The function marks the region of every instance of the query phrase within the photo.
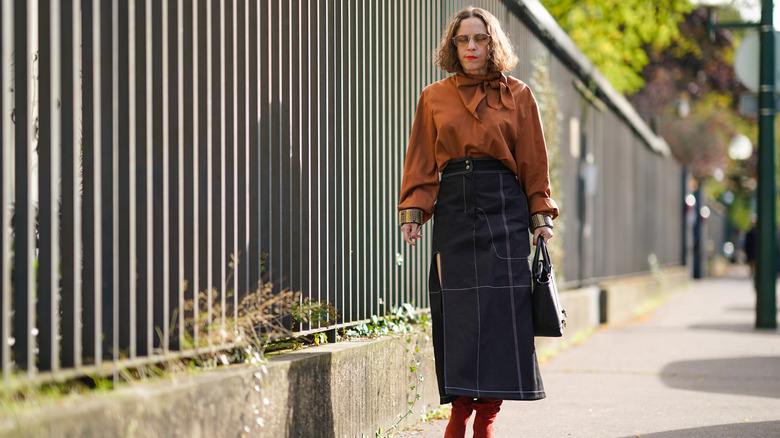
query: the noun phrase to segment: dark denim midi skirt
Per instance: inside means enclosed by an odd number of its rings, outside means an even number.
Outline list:
[[[442,174],[433,220],[433,257],[429,282],[436,367],[441,403],[450,403],[459,396],[519,400],[537,400],[545,397],[535,351],[531,314],[530,240],[528,230],[529,215],[527,200],[513,172],[495,159],[467,157],[450,161]],[[441,269],[441,286],[435,256],[440,253]]]

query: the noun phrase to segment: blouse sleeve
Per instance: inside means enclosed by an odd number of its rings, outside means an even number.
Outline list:
[[[519,134],[514,153],[518,168],[518,176],[528,198],[529,214],[533,215],[539,213],[547,215],[554,219],[558,216],[558,206],[551,197],[547,151],[540,116],[537,104],[529,88],[524,89],[526,96],[518,107],[520,113]]]
[[[432,216],[439,187],[439,180],[435,156],[436,127],[431,109],[428,104],[424,90],[418,101],[405,160],[398,211],[413,208],[421,209],[424,214],[423,222],[427,222]]]

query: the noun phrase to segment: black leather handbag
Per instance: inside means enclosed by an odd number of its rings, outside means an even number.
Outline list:
[[[566,311],[560,305],[553,266],[550,262],[549,255],[543,238],[539,236],[533,261],[532,272],[532,312],[534,335],[541,337],[561,337],[565,326]]]

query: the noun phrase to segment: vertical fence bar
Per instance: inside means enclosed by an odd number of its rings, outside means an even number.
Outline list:
[[[163,110],[167,117],[167,122],[165,127],[167,144],[165,148],[167,165],[166,191],[167,195],[165,226],[168,231],[165,240],[168,244],[168,257],[165,262],[166,270],[165,278],[167,279],[165,286],[168,306],[165,323],[168,333],[164,338],[168,349],[177,350],[181,347],[179,332],[181,325],[180,315],[182,310],[180,292],[181,288],[180,211],[180,146],[180,71],[181,43],[179,38],[181,10],[181,1],[167,2],[167,28],[168,52],[166,58],[168,65],[166,78],[167,82],[167,108]]]
[[[364,232],[366,241],[367,261],[367,273],[368,277],[366,289],[376,291],[368,296],[367,311],[369,315],[383,313],[378,309],[379,295],[379,276],[380,256],[378,249],[382,233],[379,223],[379,203],[377,187],[379,183],[377,177],[379,166],[377,162],[376,147],[378,143],[377,130],[376,93],[378,68],[377,49],[378,43],[377,34],[377,13],[375,0],[367,0],[364,13],[366,20],[366,31],[369,35],[365,51],[365,55],[370,61],[366,67],[364,74],[368,84],[368,92],[365,96],[366,116],[365,150],[367,162],[372,164],[367,168],[366,179],[366,195],[368,200],[367,209],[370,219]],[[385,211],[391,207],[385,205]]]
[[[197,0],[197,63],[196,67],[197,75],[197,116],[197,140],[194,145],[197,155],[197,180],[196,185],[198,195],[196,213],[196,232],[198,236],[197,251],[198,268],[196,274],[198,279],[197,288],[193,291],[195,295],[196,312],[204,311],[198,298],[199,294],[205,292],[207,297],[211,297],[211,286],[208,282],[210,278],[209,255],[210,239],[209,226],[211,219],[209,212],[210,203],[208,198],[210,185],[209,177],[204,179],[203,175],[208,175],[209,146],[208,137],[208,109],[206,95],[208,86],[207,79],[207,5],[206,0]],[[196,316],[196,321],[201,320]]]
[[[307,143],[309,168],[308,185],[307,189],[308,195],[309,228],[310,262],[309,283],[312,297],[319,302],[328,302],[323,295],[323,278],[322,274],[323,260],[321,252],[321,230],[324,219],[321,214],[322,201],[319,195],[322,171],[321,166],[323,158],[321,152],[323,146],[322,133],[322,122],[324,115],[321,96],[322,90],[320,86],[323,74],[320,64],[321,36],[323,32],[320,1],[313,1],[309,8],[306,27],[308,33],[307,80],[310,85],[307,116],[309,122]]]
[[[382,203],[379,196],[380,188],[384,186],[378,176],[381,165],[377,157],[379,148],[378,123],[378,87],[379,59],[378,44],[379,40],[378,27],[378,13],[375,0],[369,0],[367,12],[368,22],[369,48],[366,56],[371,60],[366,75],[369,86],[369,92],[367,96],[369,132],[367,138],[368,161],[371,165],[368,179],[370,218],[368,223],[366,236],[370,244],[367,255],[370,262],[370,280],[366,289],[375,292],[370,295],[369,314],[383,314],[382,309],[379,308],[380,296],[382,292],[380,268],[384,256],[379,250],[383,236],[382,223],[383,212],[392,210],[392,204]]]
[[[55,299],[51,311],[53,344],[52,359],[52,369],[56,371],[60,369],[62,328],[61,318],[62,292],[62,250],[61,246],[62,184],[62,157],[63,129],[62,120],[63,112],[62,97],[63,79],[61,74],[62,68],[61,10],[63,6],[62,1],[52,1],[52,8],[50,12],[51,31],[49,36],[51,55],[50,71],[52,72],[51,81],[51,95],[49,103],[51,118],[52,170],[52,198],[50,202],[51,207],[52,239],[53,256],[51,269],[52,287]]]
[[[195,301],[195,271],[196,267],[195,254],[195,233],[194,152],[194,133],[195,129],[194,112],[194,102],[195,90],[193,77],[194,65],[194,18],[192,2],[186,1],[182,4],[182,49],[184,53],[182,68],[183,99],[182,116],[182,180],[183,184],[182,191],[183,246],[184,278],[183,290],[182,316],[187,332],[182,334],[186,337],[195,334],[189,326],[194,316],[194,308],[188,307]]]
[[[8,381],[10,377],[12,360],[10,347],[11,331],[11,281],[10,274],[11,264],[9,247],[12,237],[8,230],[10,223],[11,188],[13,159],[12,130],[10,110],[13,106],[11,93],[3,93],[0,97],[0,141],[2,145],[0,152],[0,370],[4,381]],[[3,67],[0,71],[0,85],[3,90],[10,90],[12,86],[5,60],[13,49],[11,47],[14,29],[12,25],[13,10],[11,2],[3,2],[0,6],[0,59]]]
[[[151,90],[150,85],[151,76],[149,72],[151,68],[150,56],[151,36],[151,0],[136,0],[135,5],[135,97],[135,121],[134,132],[135,146],[136,240],[135,244],[138,260],[136,268],[136,294],[135,298],[136,318],[136,351],[138,355],[148,355],[151,351],[153,331],[149,316],[149,295],[151,291],[153,268],[150,254],[154,251],[150,243],[152,230],[150,226],[151,202],[152,195],[149,181],[151,177],[150,160],[150,149],[151,145],[149,131]]]
[[[187,121],[186,117],[185,96],[185,90],[190,91],[185,86],[185,75],[184,71],[185,57],[189,53],[185,51],[186,26],[185,15],[186,6],[184,0],[177,0],[177,20],[175,28],[177,45],[175,50],[177,67],[176,77],[177,91],[177,105],[179,109],[177,116],[177,159],[170,164],[177,169],[171,171],[171,176],[176,175],[176,203],[171,204],[176,213],[177,233],[176,257],[172,256],[172,264],[175,263],[175,277],[172,273],[171,281],[175,282],[171,289],[176,291],[176,307],[171,304],[172,310],[176,315],[176,324],[177,330],[171,342],[171,349],[178,350],[183,348],[185,329],[184,325],[185,303],[184,297],[186,280],[185,275],[185,218],[184,200],[185,186],[184,182],[185,148],[184,134]]]
[[[325,117],[322,123],[323,137],[324,141],[321,147],[320,151],[324,164],[320,178],[322,182],[321,197],[324,201],[322,210],[325,214],[321,233],[322,257],[324,264],[324,297],[338,309],[340,314],[339,323],[344,322],[343,309],[338,301],[339,295],[336,289],[336,275],[335,228],[336,214],[334,206],[335,169],[336,103],[336,91],[337,87],[336,62],[331,61],[336,54],[336,11],[335,2],[323,2],[321,20],[323,31],[320,41],[320,47],[323,73],[320,87],[323,91],[322,111]]]
[[[207,0],[203,6],[204,17],[202,21],[204,37],[201,47],[201,54],[205,57],[201,72],[205,81],[205,85],[200,91],[205,97],[205,106],[203,110],[205,124],[201,143],[205,149],[203,149],[205,162],[201,165],[205,172],[200,175],[206,175],[205,182],[205,225],[202,229],[202,236],[205,236],[205,253],[201,259],[205,262],[202,270],[205,280],[204,290],[207,300],[205,307],[206,311],[207,331],[211,335],[213,324],[213,305],[215,301],[215,282],[214,273],[216,268],[214,264],[215,217],[215,200],[214,157],[212,135],[213,128],[212,124],[213,106],[212,97],[213,93],[212,72],[212,46],[210,42],[212,35],[212,0]],[[208,336],[209,345],[212,341],[212,337]]]
[[[271,138],[273,130],[271,119],[271,87],[272,89],[270,56],[271,50],[271,24],[272,18],[270,12],[271,2],[264,2],[258,9],[259,20],[258,25],[258,79],[259,85],[258,96],[258,119],[257,186],[259,207],[258,214],[258,245],[261,252],[270,251],[272,238],[271,225],[272,206],[271,201],[271,148],[273,147]],[[260,274],[262,279],[267,280],[267,272],[261,269]],[[267,261],[264,268],[268,266]]]
[[[364,312],[367,296],[363,291],[363,284],[365,280],[365,258],[364,241],[362,237],[362,223],[356,218],[364,218],[364,200],[365,190],[363,178],[366,164],[363,159],[363,145],[362,138],[364,131],[364,118],[363,93],[356,90],[363,90],[366,85],[362,77],[364,68],[367,61],[361,56],[365,41],[364,24],[362,20],[364,1],[360,0],[354,3],[351,13],[350,26],[353,30],[351,47],[353,61],[351,71],[353,84],[350,88],[351,99],[353,108],[351,117],[353,121],[350,136],[352,144],[350,148],[351,159],[350,164],[352,171],[350,184],[352,193],[351,200],[351,230],[353,243],[350,252],[350,259],[353,282],[351,292],[353,296],[354,320],[361,320],[367,317]]]
[[[118,219],[115,205],[117,184],[116,179],[117,175],[115,165],[117,138],[115,131],[117,115],[114,110],[115,100],[115,71],[114,60],[118,50],[115,46],[114,4],[109,1],[100,1],[100,104],[101,112],[100,117],[101,181],[101,228],[102,306],[103,358],[115,361],[119,358],[118,329],[118,281],[116,267],[118,262],[115,225]]]
[[[390,163],[389,156],[390,150],[388,138],[389,97],[387,91],[389,87],[387,55],[389,19],[387,13],[387,4],[376,0],[377,10],[377,70],[376,104],[377,114],[377,144],[379,148],[378,178],[381,185],[388,185],[389,179],[388,167]],[[391,229],[396,204],[390,195],[391,191],[381,190],[377,186],[378,196],[378,225],[382,233],[378,246],[380,266],[379,299],[382,304],[381,308],[384,312],[389,301],[391,275],[395,268],[394,255],[391,250],[390,240],[392,235],[386,231]]]
[[[283,165],[281,159],[281,135],[282,127],[280,103],[282,99],[281,56],[281,42],[283,38],[281,24],[284,18],[281,14],[281,2],[270,1],[269,6],[269,25],[270,29],[268,43],[269,49],[269,69],[268,80],[270,84],[269,101],[270,122],[269,175],[269,208],[271,212],[269,216],[269,227],[271,239],[269,250],[268,275],[272,281],[277,280],[277,276],[282,274],[284,267],[282,261],[282,243],[284,230],[281,226],[280,216],[287,214],[283,211],[281,182]]]
[[[95,130],[96,132],[95,115],[95,38],[94,0],[81,0],[82,66],[82,121],[83,215],[82,229],[83,247],[83,269],[82,308],[83,328],[82,332],[83,362],[93,364],[99,362],[99,351],[98,344],[100,342],[98,300],[96,281],[99,274],[96,268],[97,258],[98,231],[95,225],[99,216],[95,209],[96,193],[95,173],[99,168],[96,163]]]
[[[249,284],[249,271],[248,262],[251,258],[248,253],[250,235],[248,228],[248,163],[247,124],[246,74],[246,46],[245,19],[246,9],[244,0],[236,0],[233,5],[233,14],[231,19],[234,26],[234,44],[233,48],[234,58],[233,62],[236,94],[235,105],[236,110],[234,114],[235,137],[237,148],[236,156],[237,162],[237,186],[236,190],[237,198],[237,236],[239,250],[245,255],[243,263],[239,263],[236,272],[236,280],[239,303],[244,295],[252,290],[253,285]]]
[[[62,351],[61,364],[63,368],[72,368],[76,366],[78,330],[79,321],[77,310],[80,304],[78,297],[80,262],[80,242],[78,237],[77,200],[79,185],[77,179],[80,153],[77,147],[78,143],[74,135],[75,112],[77,107],[74,100],[74,89],[77,89],[74,82],[74,71],[77,67],[74,54],[76,28],[74,24],[74,2],[70,0],[62,0],[60,8],[61,34],[61,59],[60,70],[62,89],[61,87],[62,163],[61,252],[62,279],[61,288],[61,297]]]
[[[154,1],[152,9],[152,37],[151,60],[152,72],[151,81],[152,99],[151,97],[152,129],[151,154],[152,162],[152,224],[151,222],[153,249],[152,256],[153,260],[152,285],[149,295],[152,308],[153,344],[154,348],[166,348],[168,331],[165,293],[166,289],[164,272],[165,261],[164,255],[169,245],[164,241],[165,231],[164,214],[166,206],[163,201],[165,174],[165,163],[163,159],[164,141],[163,123],[165,116],[163,105],[165,90],[163,86],[164,70],[164,27],[163,2]]]
[[[292,183],[291,165],[293,160],[290,155],[292,151],[290,119],[290,68],[289,64],[290,34],[289,2],[277,2],[272,18],[276,26],[272,33],[278,35],[274,43],[274,51],[271,59],[273,72],[271,78],[276,89],[272,104],[275,118],[273,128],[275,130],[273,166],[278,167],[273,177],[275,186],[272,201],[276,207],[274,230],[278,233],[276,241],[271,250],[271,271],[272,279],[279,289],[290,288],[290,274],[293,270],[292,261],[292,252],[289,246],[292,235],[292,205],[294,201],[291,197]]]
[[[355,81],[357,85],[354,94],[356,117],[354,138],[355,142],[354,148],[355,172],[354,180],[355,188],[355,215],[354,224],[355,242],[354,259],[356,274],[356,280],[353,293],[358,297],[357,304],[357,319],[365,319],[370,316],[367,312],[367,305],[370,300],[370,295],[367,291],[367,264],[369,263],[368,242],[364,235],[365,226],[370,223],[366,218],[370,218],[366,207],[369,207],[366,177],[370,166],[366,159],[365,138],[367,127],[365,91],[370,86],[365,79],[365,71],[371,60],[365,57],[366,46],[370,36],[366,34],[365,0],[360,0],[356,5],[354,14],[355,32]]]
[[[140,266],[138,259],[138,165],[136,159],[138,155],[138,85],[139,81],[138,68],[138,36],[144,32],[143,26],[139,29],[137,25],[139,12],[144,11],[143,7],[138,6],[144,0],[131,0],[127,6],[127,11],[124,16],[120,11],[120,22],[125,20],[127,29],[127,38],[121,37],[120,45],[127,44],[126,55],[120,56],[120,62],[124,57],[127,61],[127,92],[120,92],[120,98],[127,99],[126,124],[120,120],[120,129],[124,129],[124,135],[120,133],[120,141],[123,136],[127,136],[127,150],[125,157],[127,169],[123,184],[125,184],[127,193],[127,210],[124,214],[120,212],[120,228],[122,227],[121,218],[127,217],[127,234],[126,241],[129,267],[127,269],[127,296],[122,297],[120,308],[120,313],[123,305],[130,319],[128,323],[129,331],[128,348],[129,357],[134,358],[138,356],[138,349],[139,339],[144,339],[147,332],[146,327],[146,318],[139,318],[138,311],[138,281]],[[122,204],[120,200],[120,210]]]
[[[334,55],[340,62],[334,64],[334,85],[333,131],[334,135],[333,144],[333,180],[331,197],[333,209],[333,233],[330,240],[333,245],[333,256],[334,292],[337,296],[336,303],[337,308],[342,309],[342,321],[350,321],[347,307],[349,301],[346,295],[347,281],[344,269],[344,243],[346,238],[344,230],[348,218],[340,219],[345,216],[344,187],[344,125],[343,108],[345,104],[344,93],[345,68],[344,60],[348,53],[344,49],[345,40],[344,35],[344,2],[340,0],[335,4],[333,33],[334,39]]]
[[[178,224],[177,215],[176,183],[178,179],[177,159],[178,155],[178,100],[177,96],[178,88],[177,80],[178,76],[177,56],[178,36],[178,2],[172,1],[165,4],[163,19],[163,109],[163,152],[162,156],[163,190],[162,202],[163,260],[161,285],[162,299],[162,307],[157,316],[158,323],[162,326],[163,350],[170,351],[173,335],[172,319],[174,310],[178,305],[178,294],[172,292],[178,290],[175,273],[179,263],[174,259],[178,248],[176,228]]]
[[[343,250],[347,259],[345,264],[347,285],[345,289],[349,296],[350,320],[360,320],[360,306],[361,298],[357,292],[360,279],[360,264],[356,254],[359,250],[359,235],[355,218],[358,209],[357,200],[360,193],[358,178],[358,153],[359,112],[357,88],[359,84],[358,46],[359,42],[357,27],[359,14],[358,2],[347,2],[347,19],[346,24],[349,29],[347,33],[347,74],[346,95],[348,112],[346,116],[347,120],[346,149],[346,161],[343,169],[347,173],[346,188],[347,239],[348,247]]]
[[[12,349],[13,358],[18,368],[26,370],[29,376],[33,375],[35,364],[34,354],[35,340],[33,336],[34,312],[34,278],[33,263],[35,251],[35,219],[32,204],[31,156],[28,96],[28,42],[27,1],[14,1],[14,92],[15,104],[14,108],[15,132],[15,176],[14,213],[13,222],[14,228],[13,313],[13,330],[15,342]]]
[[[336,69],[337,62],[330,62],[337,54],[336,2],[324,2],[323,13],[323,25],[325,29],[321,47],[324,53],[324,61],[325,80],[319,84],[323,88],[325,97],[323,106],[326,118],[323,124],[325,133],[325,143],[321,151],[325,161],[323,183],[323,189],[325,202],[323,210],[326,214],[322,236],[324,250],[323,257],[326,261],[325,268],[325,296],[340,312],[339,323],[345,321],[340,291],[337,290],[337,278],[336,271],[338,264],[336,248],[336,236],[335,232],[337,212],[335,207],[336,157],[337,114],[335,109],[337,105],[338,76]]]
[[[307,27],[304,20],[308,20],[309,10],[309,0],[297,0],[297,16],[293,17],[294,54],[292,58],[292,71],[298,72],[295,76],[298,83],[294,88],[293,93],[295,97],[292,106],[292,125],[297,139],[293,144],[297,151],[297,181],[298,201],[295,208],[299,211],[298,218],[297,248],[297,253],[294,257],[298,266],[297,281],[293,289],[302,291],[301,298],[313,299],[310,280],[311,266],[311,243],[309,238],[311,231],[310,225],[311,211],[308,207],[311,195],[307,189],[310,185],[309,180],[312,165],[309,159],[310,152],[309,143],[309,127],[312,121],[307,112],[310,108],[308,101],[311,81],[307,64],[309,41],[305,34]],[[299,329],[310,329],[313,325],[300,325]]]
[[[302,87],[299,57],[301,51],[298,24],[298,16],[300,9],[294,10],[291,4],[297,4],[298,0],[287,2],[288,8],[282,15],[287,24],[286,36],[287,48],[283,49],[284,57],[282,63],[286,68],[282,78],[287,87],[283,100],[287,103],[284,114],[284,124],[288,137],[285,143],[286,154],[290,159],[288,170],[289,194],[289,231],[286,248],[289,269],[285,276],[289,278],[286,283],[290,290],[301,291],[301,280],[303,272],[303,265],[301,257],[304,251],[301,245],[301,229],[302,225],[301,196],[302,153],[301,149],[300,120],[298,108]],[[305,290],[300,298],[303,299],[307,292]]]
[[[387,162],[387,182],[394,187],[398,184],[397,172],[399,159],[397,149],[402,147],[398,145],[397,121],[393,123],[392,114],[399,114],[400,108],[398,98],[399,81],[394,79],[398,77],[397,64],[392,57],[394,53],[399,53],[400,47],[398,39],[394,38],[388,38],[388,48],[385,54],[388,67],[388,100],[389,104],[387,108],[388,144],[389,156]],[[401,287],[401,273],[406,260],[399,244],[397,239],[390,239],[389,252],[392,256],[402,259],[396,264],[391,271],[390,291],[387,305],[392,306],[397,302]],[[398,35],[400,31],[398,24],[398,3],[391,4],[387,2],[387,15],[389,30],[388,35]],[[394,198],[394,204],[397,205],[398,200]]]
[[[110,83],[111,87],[111,155],[111,201],[110,205],[111,213],[111,244],[110,248],[111,260],[111,292],[112,344],[113,352],[112,357],[114,361],[127,357],[127,349],[122,349],[119,343],[119,306],[120,302],[119,277],[119,241],[120,237],[119,232],[119,125],[119,26],[119,0],[112,0],[110,11],[110,39],[111,55],[110,59],[111,67]],[[119,377],[115,362],[114,374],[114,381]],[[126,14],[123,18],[128,18]],[[104,209],[108,206],[104,205]]]
[[[346,59],[342,95],[346,105],[340,108],[344,113],[345,122],[342,126],[342,150],[340,167],[342,174],[341,186],[342,190],[343,213],[346,219],[342,225],[346,246],[342,247],[342,275],[344,279],[345,309],[348,313],[350,321],[357,319],[357,297],[355,293],[356,271],[354,267],[354,222],[353,218],[354,192],[353,182],[356,169],[353,160],[353,151],[355,140],[353,135],[355,127],[356,110],[354,101],[355,93],[352,92],[355,86],[354,63],[356,59],[355,47],[356,33],[353,19],[352,2],[348,1],[342,4],[342,11],[344,23],[344,34],[343,39],[344,59]]]
[[[400,172],[403,168],[403,159],[404,153],[399,151],[404,149],[405,137],[402,133],[406,115],[404,109],[403,93],[405,89],[405,67],[406,57],[401,57],[401,61],[395,64],[394,74],[401,79],[396,82],[393,92],[394,110],[392,114],[396,114],[400,117],[392,125],[394,129],[394,137],[390,146],[399,150],[394,154],[393,158],[392,183],[394,187],[399,185],[401,180]],[[404,299],[404,291],[409,289],[408,274],[408,266],[412,261],[407,246],[402,244],[396,239],[394,243],[394,251],[402,256],[404,262],[396,271],[396,285],[391,306],[395,306]],[[395,4],[394,18],[394,27],[399,34],[404,35],[406,31],[403,25],[404,17],[400,4]],[[393,46],[397,53],[409,53],[403,39],[399,38]]]
[[[212,248],[214,260],[212,274],[215,290],[219,295],[220,313],[219,317],[224,319],[225,315],[226,294],[225,283],[225,267],[226,263],[224,242],[225,238],[225,171],[224,144],[222,140],[222,123],[221,50],[221,24],[223,20],[221,13],[221,2],[212,0],[210,11],[210,30],[209,85],[210,99],[211,105],[210,114],[212,170],[211,178],[214,183],[212,193],[213,203],[212,216],[213,241]]]
[[[51,2],[45,1],[38,4],[38,27],[38,79],[34,85],[39,88],[38,106],[39,110],[38,121],[38,165],[40,170],[38,174],[39,205],[38,212],[39,263],[38,271],[37,306],[36,314],[39,318],[32,320],[38,331],[38,370],[52,370],[57,359],[56,346],[57,334],[53,332],[57,325],[58,312],[56,307],[58,288],[58,274],[56,268],[57,248],[53,239],[56,235],[55,229],[57,222],[56,209],[52,204],[56,202],[55,186],[58,174],[55,167],[59,163],[54,160],[52,141],[52,113],[51,108],[52,84],[51,41],[50,37],[51,25]]]
[[[119,349],[122,355],[128,357],[136,357],[137,310],[134,299],[136,293],[134,289],[136,268],[135,247],[133,240],[135,215],[135,199],[131,178],[134,168],[134,155],[135,143],[130,141],[130,37],[130,9],[127,1],[121,1],[116,4],[118,51],[113,55],[117,57],[117,106],[116,110],[118,123],[117,129],[118,173],[118,233],[116,237],[118,246],[118,329]]]
[[[191,303],[195,302],[196,273],[197,265],[195,250],[196,246],[195,207],[194,137],[195,129],[194,108],[196,91],[194,77],[195,52],[194,47],[194,15],[192,2],[184,0],[182,9],[183,41],[183,125],[183,212],[183,232],[184,284],[184,300]],[[185,311],[183,306],[183,312],[185,324],[194,320],[195,314],[194,307]],[[195,336],[195,330],[188,330],[188,334]]]
[[[260,234],[260,209],[259,188],[260,180],[259,156],[260,151],[259,138],[259,110],[258,87],[261,79],[258,75],[258,67],[259,63],[258,56],[258,2],[248,1],[247,24],[248,94],[249,154],[248,158],[249,222],[249,247],[247,253],[248,282],[251,288],[255,288],[261,277],[260,266],[261,247]]]
[[[223,114],[224,140],[226,147],[225,159],[228,164],[225,170],[225,175],[228,189],[226,193],[226,235],[229,242],[230,254],[233,258],[232,273],[230,283],[227,287],[233,290],[234,317],[238,318],[239,288],[243,286],[237,279],[239,265],[246,263],[247,255],[240,245],[238,239],[238,197],[240,192],[237,185],[238,165],[237,159],[238,149],[235,139],[235,120],[234,57],[234,26],[232,26],[233,8],[232,0],[228,0],[223,3],[223,27],[221,31],[223,48],[221,58],[221,71],[223,91]]]

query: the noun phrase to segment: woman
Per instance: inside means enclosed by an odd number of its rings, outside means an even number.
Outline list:
[[[459,12],[449,23],[439,46],[437,65],[454,75],[426,87],[420,96],[408,147],[398,209],[403,240],[414,246],[422,225],[433,216],[433,260],[429,282],[437,379],[442,403],[452,403],[452,413],[445,437],[464,437],[467,420],[475,409],[474,437],[492,437],[492,424],[503,400],[537,400],[545,397],[535,355],[530,302],[531,277],[528,260],[530,254],[529,229],[533,230],[533,243],[541,236],[546,241],[553,237],[552,223],[559,211],[550,196],[547,155],[536,101],[526,84],[502,73],[512,70],[518,61],[497,19],[484,9],[469,7]]]

